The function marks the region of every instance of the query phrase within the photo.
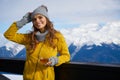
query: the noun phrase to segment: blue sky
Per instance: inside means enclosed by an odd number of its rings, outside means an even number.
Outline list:
[[[30,12],[34,10],[36,8],[42,4],[46,5],[48,8],[48,10],[49,16],[51,20],[54,24],[57,29],[65,28],[69,28],[76,27],[82,24],[94,23],[103,24],[108,23],[106,22],[120,21],[120,0],[58,0],[60,1],[52,0],[0,0],[0,33],[4,33],[6,29],[10,26],[12,22],[19,20],[28,12]],[[27,26],[20,30],[21,32],[25,32],[27,30],[31,29],[31,23],[27,25],[25,25]]]

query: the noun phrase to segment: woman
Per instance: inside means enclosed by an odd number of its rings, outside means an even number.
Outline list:
[[[54,66],[58,66],[62,64],[63,63],[67,62],[70,60],[70,56],[68,48],[64,38],[62,34],[56,30],[55,30],[51,21],[49,20],[47,7],[43,5],[35,9],[32,13],[28,13],[20,20],[13,23],[10,27],[4,34],[5,37],[10,40],[17,43],[25,45],[26,51],[26,60],[23,75],[24,80],[55,80],[54,67]],[[32,21],[33,25],[33,30],[31,33],[25,34],[18,33],[16,32],[26,24]],[[59,57],[58,55],[59,52]]]

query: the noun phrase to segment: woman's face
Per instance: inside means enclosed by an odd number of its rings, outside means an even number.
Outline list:
[[[47,22],[46,17],[40,14],[36,14],[33,18],[32,20],[34,27],[40,30],[40,31],[44,31],[45,29],[46,24]]]

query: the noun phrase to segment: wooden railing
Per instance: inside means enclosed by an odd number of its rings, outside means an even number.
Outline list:
[[[56,80],[109,80],[107,79],[112,80],[120,80],[120,65],[106,64],[89,63],[75,62],[70,62],[68,63],[62,64],[61,66],[57,67],[55,67],[55,70]],[[17,74],[22,74],[24,66],[24,62],[25,62],[24,60],[14,59],[0,59],[0,72],[7,72]]]

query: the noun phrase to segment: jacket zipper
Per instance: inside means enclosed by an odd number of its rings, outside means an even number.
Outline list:
[[[35,72],[36,72],[39,61],[40,56],[39,56],[44,43],[44,41],[41,46],[38,54],[38,58],[35,68],[33,75],[33,76],[32,80],[34,80],[35,76]]]

